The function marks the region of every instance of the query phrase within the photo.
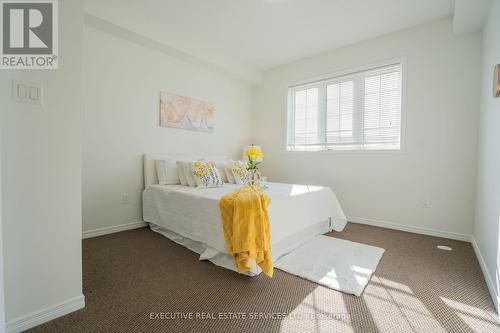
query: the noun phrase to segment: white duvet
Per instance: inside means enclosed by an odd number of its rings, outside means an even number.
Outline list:
[[[240,185],[224,184],[224,187],[203,189],[179,185],[151,185],[146,188],[143,195],[143,210],[144,220],[169,230],[184,237],[204,244],[222,253],[227,253],[220,214],[219,205],[219,199],[224,195],[240,187]],[[346,217],[333,191],[329,187],[276,183],[270,183],[266,191],[271,197],[272,201],[268,209],[271,227],[271,242],[274,250],[275,245],[291,241],[306,230],[311,230],[321,222],[329,221],[327,225],[328,230],[342,231],[346,224]],[[301,242],[295,241],[298,247]]]

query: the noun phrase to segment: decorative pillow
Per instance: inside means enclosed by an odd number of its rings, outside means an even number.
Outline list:
[[[249,178],[249,174],[247,170],[246,171],[246,166],[245,162],[241,161],[231,161],[232,168],[232,173],[234,177],[236,185],[237,184],[244,185],[248,184]]]
[[[179,184],[180,181],[176,164],[170,161],[160,160],[155,160],[155,166],[159,185],[175,184]]]
[[[177,169],[178,174],[181,185],[186,186],[188,186],[187,178],[186,177],[184,167],[181,161],[176,161]]]
[[[214,162],[202,160],[191,162],[191,171],[194,178],[198,187],[208,188],[209,187],[218,187],[223,186],[223,181],[221,176],[217,170]]]

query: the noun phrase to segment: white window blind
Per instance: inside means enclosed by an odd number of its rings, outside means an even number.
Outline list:
[[[401,135],[401,121],[402,67],[401,63],[395,63],[313,82],[306,84],[289,87],[288,145],[287,150],[357,150],[361,149],[372,150],[400,149]]]

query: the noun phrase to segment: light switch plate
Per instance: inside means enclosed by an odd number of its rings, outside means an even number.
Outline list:
[[[27,103],[38,105],[43,105],[43,88],[42,84],[38,83],[28,82],[13,80],[13,86],[12,90],[13,94],[13,100],[18,102]]]

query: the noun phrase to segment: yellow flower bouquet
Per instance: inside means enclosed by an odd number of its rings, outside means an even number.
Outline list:
[[[258,170],[259,163],[260,164],[263,160],[263,153],[260,147],[253,145],[246,149],[245,153],[248,159],[247,166],[247,170]]]

